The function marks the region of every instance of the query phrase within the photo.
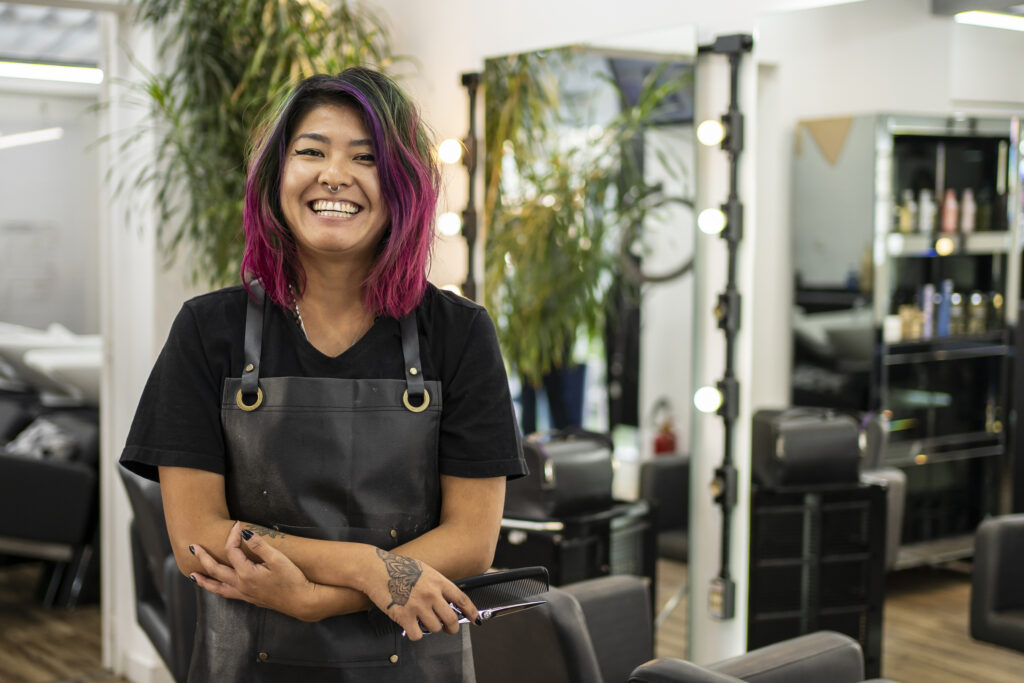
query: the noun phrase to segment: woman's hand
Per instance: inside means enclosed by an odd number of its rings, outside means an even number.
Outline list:
[[[202,564],[204,574],[194,573],[189,575],[201,588],[226,598],[243,600],[257,606],[272,609],[304,621],[316,621],[328,615],[319,613],[315,592],[327,588],[311,582],[287,556],[263,541],[262,537],[245,530],[236,521],[229,534],[224,548],[230,564],[222,564],[199,545],[188,546]],[[242,548],[243,541],[259,562],[251,561]]]
[[[390,618],[405,629],[407,637],[411,640],[419,640],[424,633],[443,631],[454,635],[459,629],[459,615],[452,609],[452,605],[458,607],[462,614],[472,620],[477,619],[477,610],[470,599],[449,580],[432,568],[419,560],[376,548],[376,554],[380,561],[379,570],[372,572],[373,578],[368,581],[367,596]]]

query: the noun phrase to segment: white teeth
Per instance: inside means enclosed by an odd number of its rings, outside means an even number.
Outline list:
[[[350,202],[342,201],[314,200],[311,205],[313,210],[318,213],[323,213],[328,212],[332,214],[353,215],[360,211],[360,207]]]

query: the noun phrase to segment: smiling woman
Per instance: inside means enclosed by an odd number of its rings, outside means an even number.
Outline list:
[[[255,143],[245,194],[243,284],[186,301],[147,385],[121,458],[127,469],[160,481],[168,531],[179,569],[199,585],[198,625],[190,672],[192,680],[472,681],[468,633],[458,619],[476,619],[477,609],[452,580],[480,573],[490,567],[500,525],[505,479],[525,473],[505,372],[491,320],[482,307],[428,285],[425,272],[434,229],[438,176],[429,139],[412,103],[390,79],[367,68],[350,68],[337,75],[317,75],[300,83]],[[366,617],[374,604],[398,625],[381,633]]]

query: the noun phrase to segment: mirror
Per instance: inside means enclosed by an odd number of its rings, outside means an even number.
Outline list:
[[[674,423],[680,450],[688,428],[693,285],[687,275],[693,254],[695,185],[693,143],[694,65],[693,55],[643,53],[624,49],[617,47],[573,46],[487,59],[484,72],[485,112],[484,201],[486,304],[497,322],[500,343],[522,388],[517,400],[524,432],[575,425],[600,431],[641,428],[639,440],[633,439],[642,457],[652,451],[657,421]]]

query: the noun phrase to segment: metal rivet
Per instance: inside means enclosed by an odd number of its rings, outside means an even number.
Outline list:
[[[250,363],[245,366],[245,372],[252,372],[254,369],[254,365]]]
[[[417,368],[414,367],[409,369],[409,374],[413,375],[414,376],[418,374],[418,372]]]
[[[393,654],[389,657],[389,661],[392,663],[397,663],[398,659],[398,655],[397,654]]]
[[[267,653],[263,652],[260,652],[258,656],[261,662],[262,661],[267,661],[269,657]]]
[[[397,530],[395,529],[391,529],[390,532],[390,536],[393,538],[397,538],[398,534]]]

